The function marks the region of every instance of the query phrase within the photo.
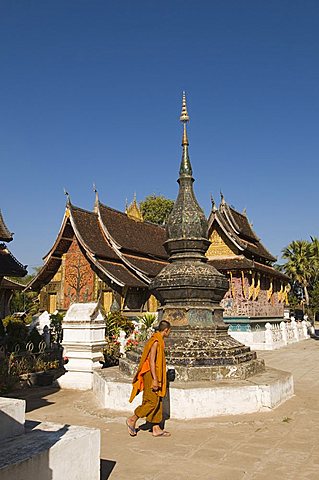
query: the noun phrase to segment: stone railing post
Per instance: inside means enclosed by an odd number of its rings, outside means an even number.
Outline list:
[[[297,322],[296,323],[295,319],[293,319],[291,320],[291,324],[293,331],[294,338],[298,343],[299,339],[299,334]]]
[[[126,333],[122,330],[120,330],[119,336],[118,340],[120,344],[120,354],[124,356],[125,356],[125,349],[127,341],[126,340]]]
[[[302,325],[303,333],[304,338],[309,338],[308,329],[307,322],[304,320],[302,320],[301,325]]]
[[[97,303],[75,303],[68,310],[62,324],[63,332],[63,340],[62,345],[64,349],[63,355],[68,358],[68,362],[65,366],[67,372],[57,380],[61,387],[75,389],[91,389],[93,380],[93,370],[102,366],[100,361],[104,361],[103,351],[106,344],[105,339],[105,321],[103,316]]]
[[[265,343],[270,346],[273,344],[272,327],[272,326],[268,321],[265,325]]]
[[[282,321],[280,324],[281,333],[282,337],[282,340],[285,345],[287,345],[288,341],[287,335],[287,331],[286,322]]]

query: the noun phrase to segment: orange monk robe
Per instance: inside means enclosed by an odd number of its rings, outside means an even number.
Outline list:
[[[132,402],[138,393],[144,389],[143,374],[150,370],[149,358],[149,354],[152,346],[155,342],[158,342],[156,356],[155,365],[156,373],[159,384],[159,389],[156,393],[159,397],[164,397],[166,393],[166,363],[164,349],[164,341],[162,336],[159,332],[155,332],[145,345],[140,361],[137,371],[133,379],[133,386],[132,391],[129,402]]]

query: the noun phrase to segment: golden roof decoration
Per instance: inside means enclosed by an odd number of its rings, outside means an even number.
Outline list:
[[[136,193],[134,193],[134,197],[132,202],[128,205],[126,203],[126,207],[125,212],[128,217],[133,220],[138,222],[142,222],[144,221],[142,213],[138,204],[136,200]]]

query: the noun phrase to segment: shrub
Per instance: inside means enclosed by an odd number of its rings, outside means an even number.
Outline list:
[[[13,316],[8,316],[3,319],[3,323],[6,329],[7,337],[8,335],[7,342],[7,347],[8,351],[13,351],[18,344],[21,349],[25,346],[27,342],[28,332],[28,328],[25,324],[23,320],[20,319]]]
[[[120,330],[125,331],[126,335],[130,335],[134,330],[134,324],[126,317],[121,314],[121,312],[111,312],[106,315],[105,319],[106,329],[106,337],[109,338],[118,337]]]
[[[33,344],[34,348],[33,347],[33,352],[37,352],[39,349],[39,345],[43,340],[42,336],[41,336],[36,328],[33,328],[29,334],[28,338],[28,342],[30,342]]]
[[[106,345],[103,352],[104,354],[104,366],[107,367],[115,366],[119,364],[120,352],[120,345],[116,338],[110,339],[112,338],[106,338]]]
[[[152,328],[157,318],[155,314],[149,313],[145,313],[141,319],[140,321],[142,325],[142,329],[148,330]]]
[[[51,313],[50,318],[51,340],[59,344],[62,342],[63,336],[62,321],[63,323],[64,314],[60,313],[55,313],[57,314],[52,314]]]

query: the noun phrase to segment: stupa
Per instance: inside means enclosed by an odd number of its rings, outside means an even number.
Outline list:
[[[197,201],[193,189],[192,169],[188,150],[187,123],[189,119],[184,93],[181,118],[183,125],[182,158],[178,181],[179,191],[175,204],[166,226],[167,239],[164,244],[169,256],[169,262],[157,275],[150,284],[150,290],[162,302],[158,312],[158,320],[168,320],[172,326],[171,336],[166,339],[166,357],[169,368],[175,370],[175,382],[170,377],[169,386],[164,402],[164,418],[189,419],[211,417],[218,415],[250,413],[272,409],[293,395],[293,379],[291,373],[276,370],[265,366],[263,361],[258,359],[256,353],[228,335],[228,326],[224,324],[220,302],[229,286],[225,276],[208,263],[205,254],[210,243],[208,239],[208,224],[204,214]],[[138,397],[129,405],[132,377],[139,361],[143,345],[129,351],[120,360],[119,368],[115,367],[94,371],[93,390],[103,407],[118,411],[130,411],[137,407],[140,401]]]
[[[175,369],[177,381],[212,381],[232,378],[245,379],[265,370],[264,362],[257,359],[256,353],[237,341],[228,334],[228,327],[224,322],[220,302],[228,289],[228,280],[211,265],[207,263],[206,251],[209,247],[208,232],[208,224],[204,213],[197,201],[193,189],[193,177],[188,147],[187,125],[189,118],[184,92],[180,119],[183,125],[182,147],[183,151],[179,174],[179,192],[172,211],[166,224],[167,240],[164,245],[169,257],[169,262],[152,281],[149,288],[161,303],[158,313],[158,320],[168,320],[172,326],[172,331],[167,343],[166,352],[167,362]],[[120,364],[121,371],[132,373],[140,355],[140,351],[130,351]]]

